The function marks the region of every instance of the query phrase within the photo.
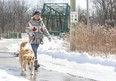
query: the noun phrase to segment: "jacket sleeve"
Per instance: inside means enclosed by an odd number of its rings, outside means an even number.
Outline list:
[[[42,29],[44,30],[41,30],[46,37],[50,37],[50,35],[44,23],[42,21]]]
[[[26,27],[25,30],[26,33],[33,33],[33,32],[30,22],[29,22]]]
[[[47,29],[46,28],[45,26],[44,29],[43,34],[48,37],[50,37],[50,35]]]

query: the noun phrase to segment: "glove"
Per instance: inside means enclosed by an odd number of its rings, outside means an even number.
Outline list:
[[[49,42],[51,42],[51,37],[48,37]]]

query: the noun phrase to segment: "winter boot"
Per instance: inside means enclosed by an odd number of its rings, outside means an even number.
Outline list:
[[[36,70],[41,66],[38,64],[38,60],[35,60],[34,63],[35,70]]]

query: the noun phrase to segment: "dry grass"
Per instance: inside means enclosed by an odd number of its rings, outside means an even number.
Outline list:
[[[84,25],[80,25],[82,26],[78,26],[75,30],[76,35],[75,36],[76,44],[76,48],[78,51],[85,52],[94,52],[98,53],[96,52],[111,53],[116,53],[116,29],[114,28],[113,28],[108,31],[103,27],[101,26],[95,26],[91,29],[89,26],[88,28]]]

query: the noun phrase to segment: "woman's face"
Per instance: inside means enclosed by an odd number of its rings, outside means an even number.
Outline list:
[[[35,15],[33,16],[35,20],[39,20],[40,19],[40,15],[36,14],[38,15]]]

